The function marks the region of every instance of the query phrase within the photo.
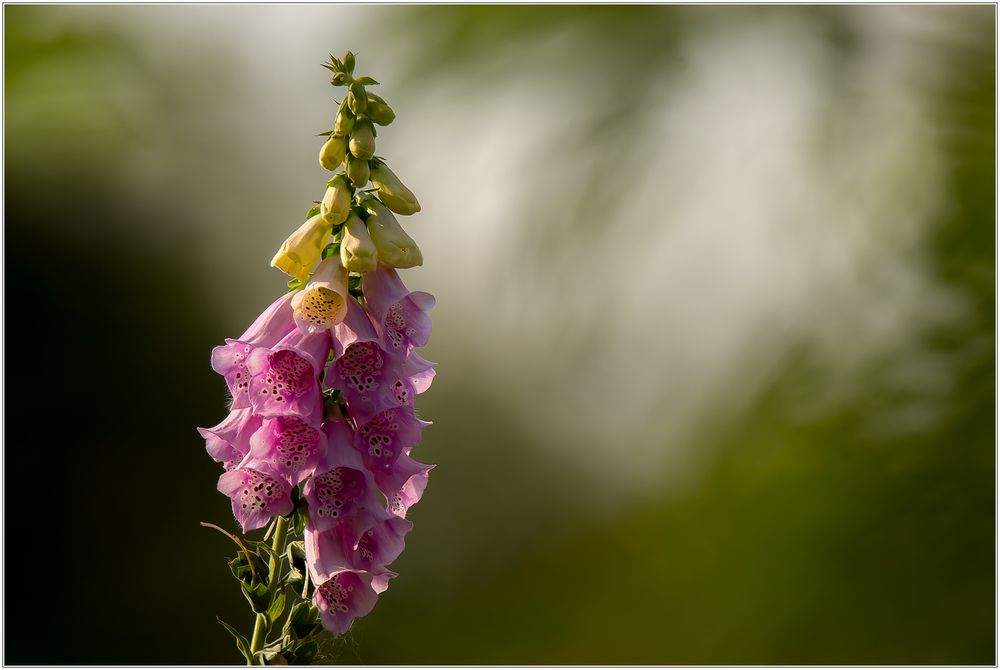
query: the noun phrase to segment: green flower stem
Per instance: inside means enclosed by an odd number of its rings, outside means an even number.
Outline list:
[[[284,555],[286,537],[288,524],[288,519],[283,516],[279,516],[275,525],[272,549],[275,555],[271,557],[269,563],[268,588],[272,590],[277,580],[280,564],[280,557]]]
[[[274,553],[269,560],[268,582],[268,589],[273,593],[275,585],[277,584],[280,568],[281,557],[284,553],[288,524],[287,518],[283,516],[278,516],[273,527],[273,533],[272,549]],[[256,620],[250,648],[251,656],[263,648],[267,622],[267,614],[258,613]],[[255,664],[248,661],[248,665]],[[265,664],[262,659],[261,664]]]
[[[247,663],[248,666],[256,664],[253,662],[254,654],[262,648],[264,640],[266,624],[266,615],[262,613],[257,614],[257,615],[251,643],[251,658]],[[264,664],[262,659],[261,664]]]

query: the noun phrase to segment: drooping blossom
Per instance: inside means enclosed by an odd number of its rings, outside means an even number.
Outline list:
[[[383,411],[364,424],[360,425],[355,436],[354,446],[361,455],[365,466],[372,474],[377,485],[389,502],[389,509],[393,514],[404,516],[409,508],[419,500],[426,485],[429,471],[435,466],[422,464],[410,458],[409,453],[420,441],[422,430],[430,424],[417,418],[411,406],[400,406]]]
[[[307,528],[305,534],[305,550],[308,564],[315,574],[326,575],[347,569],[379,574],[400,555],[405,546],[404,539],[412,528],[412,521],[393,515],[376,523],[367,529],[357,538],[346,524],[339,524],[328,530],[321,532]]]
[[[250,439],[260,426],[263,420],[260,416],[254,415],[250,409],[237,409],[230,412],[224,420],[215,426],[208,428],[198,428],[199,433],[206,441],[206,450],[215,461],[223,463],[225,470],[230,470],[244,458],[250,449]]]
[[[293,484],[297,484],[304,480],[317,466],[324,457],[326,448],[326,438],[320,430],[310,425],[298,415],[271,417],[263,420],[259,428],[250,438],[250,454],[253,459],[267,462],[273,467],[274,471],[286,478]]]
[[[249,407],[248,388],[250,374],[247,368],[247,361],[254,350],[260,347],[267,348],[278,343],[295,329],[291,304],[292,294],[285,294],[272,303],[239,338],[233,339],[227,338],[224,345],[215,347],[212,352],[211,363],[213,369],[225,378],[232,397],[232,409],[241,409]]]
[[[357,421],[364,422],[381,410],[398,404],[391,388],[403,376],[401,363],[386,352],[381,339],[365,308],[353,298],[349,302],[346,318],[335,329],[336,338],[344,351],[330,363],[324,381],[327,385],[340,390]]]
[[[320,257],[330,235],[334,224],[318,213],[303,223],[294,233],[285,240],[271,261],[271,265],[294,277],[304,280],[309,276]]]
[[[233,513],[245,533],[263,527],[274,517],[291,513],[293,505],[290,495],[291,486],[282,478],[264,470],[259,465],[255,468],[241,466],[223,474],[218,480],[218,490],[231,498]]]
[[[336,635],[342,635],[349,630],[355,619],[365,616],[374,608],[378,595],[388,587],[388,581],[397,575],[390,572],[374,575],[366,572],[352,571],[342,571],[320,582],[315,591],[313,600],[320,613],[321,621],[325,629]]]
[[[426,346],[431,333],[431,322],[428,312],[434,307],[435,299],[431,294],[421,291],[410,292],[403,283],[394,268],[379,263],[377,268],[364,276],[365,300],[376,323],[384,334],[385,342],[389,351],[398,357],[405,357],[413,348]]]
[[[301,291],[295,292],[291,300],[294,321],[302,333],[313,334],[328,330],[343,320],[347,312],[348,288],[348,274],[346,269],[341,266],[338,258],[331,256],[320,263],[311,279]]]
[[[319,383],[319,373],[325,362],[332,343],[328,331],[307,336],[295,329],[273,347],[269,349],[258,348],[252,351],[247,359],[246,367],[250,375],[248,390],[249,401],[254,413],[264,417],[285,416],[298,416],[313,427],[319,427],[322,417],[322,394]]]

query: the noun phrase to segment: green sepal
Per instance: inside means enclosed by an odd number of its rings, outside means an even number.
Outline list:
[[[305,284],[305,280],[298,278],[294,278],[286,283],[290,291],[294,291],[299,289]]]
[[[284,611],[286,601],[286,597],[284,591],[279,591],[270,605],[267,610],[267,617],[271,624],[275,623]]]
[[[366,76],[355,79],[356,82],[363,85],[379,85],[379,82],[371,77]]]
[[[348,289],[350,294],[356,298],[362,298],[364,294],[362,284],[362,277],[359,275],[350,275],[348,281]]]
[[[331,256],[335,254],[339,254],[340,243],[334,242],[329,244],[325,247],[321,253],[321,259],[324,260]]]
[[[294,568],[286,572],[283,578],[285,584],[297,592],[299,592],[304,580],[304,576],[302,572]]]
[[[292,521],[294,533],[297,535],[303,535],[305,527],[309,520],[308,505],[307,501],[304,498],[299,500],[292,514]]]
[[[254,554],[250,554],[250,558],[253,562],[252,566],[248,563],[246,554],[240,552],[236,557],[228,562],[231,572],[236,579],[244,583],[249,584],[262,580],[262,576],[266,574],[267,566]]]
[[[345,68],[341,60],[337,58],[330,54],[330,62],[334,69],[334,71],[343,72]]]
[[[250,604],[255,613],[261,614],[266,612],[270,604],[271,600],[269,590],[266,584],[261,582],[257,582],[252,586],[248,586],[244,581],[241,585],[244,595]]]
[[[245,636],[241,635],[235,628],[217,617],[217,621],[235,638],[236,644],[238,649],[247,661],[250,664],[253,660],[253,656],[250,652],[250,643]]]
[[[299,601],[291,609],[287,620],[283,628],[283,636],[290,636],[302,640],[308,637],[316,631],[319,624],[319,610],[308,601]]]
[[[309,209],[306,215],[306,219],[312,218],[312,217],[317,215],[321,213],[321,208],[319,204],[315,204],[314,206]]]
[[[265,561],[273,559],[276,560],[280,560],[281,556],[269,545],[265,542],[259,542],[257,545],[257,554]]]
[[[284,650],[281,643],[279,642],[268,646],[261,650],[256,652],[255,656],[260,657],[263,661],[262,665],[290,665],[289,661],[283,654]]]

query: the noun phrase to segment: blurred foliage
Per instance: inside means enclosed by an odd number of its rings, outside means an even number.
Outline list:
[[[326,645],[324,658],[347,663],[567,663],[606,664],[994,663],[995,137],[994,31],[985,6],[972,13],[962,40],[942,35],[947,72],[934,96],[949,197],[928,245],[937,278],[973,306],[971,314],[926,332],[919,355],[949,360],[950,390],[944,397],[892,384],[913,351],[901,350],[866,368],[853,395],[806,413],[801,400],[820,395],[831,375],[806,346],[787,353],[780,373],[751,405],[736,412],[720,397],[716,416],[692,438],[698,451],[717,455],[698,485],[683,496],[668,490],[626,508],[590,507],[595,492],[542,444],[543,437],[483,387],[489,361],[451,359],[432,345],[429,357],[442,361],[434,388],[419,405],[436,423],[423,447],[425,460],[440,463],[396,569],[403,575],[345,639]],[[174,94],[192,85],[153,64],[125,23],[68,20],[62,7],[5,6],[7,168],[5,296],[8,316],[45,306],[46,328],[7,319],[5,663],[232,663],[236,659],[214,616],[249,631],[242,600],[229,589],[226,540],[196,522],[228,520],[228,502],[213,490],[217,469],[204,453],[192,426],[213,424],[223,410],[223,385],[207,367],[209,349],[237,329],[205,295],[188,232],[175,224],[191,212],[182,201],[154,208],[122,183],[119,161],[145,139],[148,127],[172,129],[192,148],[226,136],[222,112],[186,108]],[[849,55],[858,41],[846,13],[865,7],[453,7],[381,8],[380,39],[399,34],[424,45],[408,65],[411,90],[448,76],[470,81],[470,95],[487,96],[493,77],[582,77],[594,81],[594,96],[562,112],[573,122],[551,131],[577,133],[590,173],[577,192],[628,190],[629,179],[610,179],[605,166],[641,162],[644,146],[632,125],[654,113],[641,87],[675,65],[674,40],[713,21],[753,22],[776,11],[820,27],[837,48]],[[934,404],[934,415],[911,430],[886,430],[884,418],[908,412],[915,400]],[[552,181],[527,179],[520,200],[529,211],[548,211]],[[563,40],[548,64],[518,59],[519,47],[549,36]],[[190,75],[202,83],[232,75],[236,58],[221,59]],[[173,169],[180,176],[196,163],[221,176],[225,160],[199,155]],[[596,133],[616,147],[612,155],[585,148]],[[524,114],[506,132],[531,121],[533,100],[524,100]],[[53,611],[60,616],[59,644],[50,643]],[[554,245],[567,230],[541,230]]]

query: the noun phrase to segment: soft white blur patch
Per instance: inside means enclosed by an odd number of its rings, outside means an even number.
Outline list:
[[[836,57],[810,24],[784,20],[699,22],[683,39],[677,66],[659,71],[649,106],[632,132],[642,158],[620,167],[635,170],[629,187],[608,194],[588,188],[593,171],[605,169],[606,143],[578,143],[593,117],[580,102],[603,94],[582,71],[566,77],[494,76],[487,97],[451,70],[415,94],[398,93],[395,63],[422,48],[418,38],[379,32],[382,7],[115,8],[100,19],[124,21],[153,62],[183,70],[194,60],[229,61],[239,76],[212,84],[217,71],[177,93],[182,109],[158,140],[137,149],[126,172],[155,201],[166,182],[190,204],[190,219],[177,224],[195,243],[208,297],[237,322],[249,320],[281,283],[264,268],[271,254],[323,187],[326,176],[313,157],[335,108],[319,63],[330,49],[356,45],[348,29],[392,45],[381,51],[360,49],[362,69],[380,79],[401,120],[379,134],[379,152],[420,197],[425,211],[403,223],[424,250],[425,267],[407,274],[411,284],[438,294],[432,351],[456,374],[471,374],[547,452],[601,483],[590,500],[618,500],[693,483],[711,454],[694,454],[692,432],[701,425],[730,422],[772,379],[793,347],[807,342],[839,383],[804,404],[804,412],[860,387],[866,363],[915,346],[928,325],[960,315],[961,306],[930,277],[922,245],[940,202],[940,159],[925,113],[925,94],[916,76],[936,55],[913,47],[915,8],[866,14],[861,53],[846,76],[832,77]],[[518,50],[520,59],[539,62],[580,44],[571,26]],[[947,391],[948,362],[917,359],[899,383]],[[934,408],[920,405],[889,418],[886,431],[920,427]],[[205,118],[191,108],[209,95]]]

